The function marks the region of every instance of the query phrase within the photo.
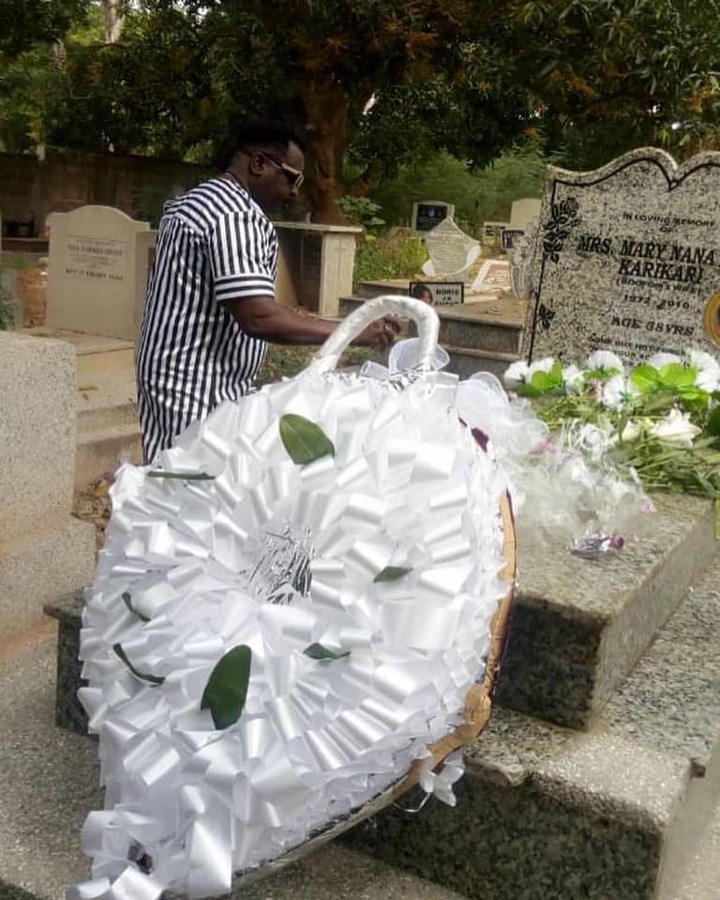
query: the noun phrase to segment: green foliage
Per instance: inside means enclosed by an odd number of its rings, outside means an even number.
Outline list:
[[[120,643],[116,643],[111,647],[115,653],[128,668],[134,676],[141,680],[145,681],[154,686],[161,686],[164,682],[164,677],[141,671],[131,662]]]
[[[607,459],[623,469],[633,467],[647,490],[662,490],[703,494],[714,498],[720,498],[720,392],[706,390],[698,384],[698,371],[692,364],[678,360],[657,368],[646,363],[634,367],[627,375],[633,390],[624,390],[617,405],[607,406],[600,401],[599,387],[613,377],[613,370],[585,370],[569,394],[563,395],[562,367],[556,360],[550,373],[536,372],[518,388],[518,393],[532,398],[538,415],[555,432],[590,424],[604,431],[611,446]]]
[[[288,454],[295,463],[299,465],[310,463],[327,455],[334,456],[335,448],[332,442],[317,424],[300,415],[292,414],[284,414],[279,421],[279,431],[282,442]]]
[[[12,330],[15,325],[15,313],[11,295],[6,286],[2,275],[2,271],[0,268],[0,331],[5,330]]]
[[[249,684],[252,656],[252,649],[246,645],[238,645],[226,653],[214,667],[204,690],[201,701],[201,709],[209,709],[216,729],[224,729],[235,723],[240,717],[244,708]]]
[[[258,384],[263,385],[280,381],[284,378],[294,377],[306,368],[312,357],[319,349],[315,346],[271,345],[268,348],[266,359],[258,379]],[[370,348],[362,347],[351,347],[344,351],[338,368],[359,367],[366,361],[376,359],[378,352]]]
[[[322,662],[327,662],[351,656],[350,651],[334,650],[316,642],[311,644],[303,650],[303,653],[312,659]]]
[[[386,220],[378,216],[381,205],[366,197],[341,196],[336,202],[346,218],[353,224],[359,225],[371,232],[377,231],[379,227],[386,224]]]
[[[374,583],[384,583],[397,581],[412,571],[412,567],[396,566],[387,566],[376,575],[373,580]]]
[[[15,57],[37,44],[61,40],[73,24],[85,18],[91,5],[91,0],[19,0],[0,0],[0,56],[7,58]]]
[[[692,0],[563,0],[510,0],[503,4],[423,0],[404,5],[390,0],[289,0],[279,4],[225,0],[139,0],[127,4],[120,42],[103,44],[99,0],[0,0],[0,143],[7,149],[29,151],[38,142],[98,150],[109,149],[204,161],[226,143],[236,121],[251,114],[287,118],[306,130],[310,146],[307,195],[317,220],[336,221],[338,196],[369,197],[384,208],[368,217],[407,222],[409,201],[434,197],[455,202],[461,222],[499,217],[511,187],[515,197],[536,195],[538,191],[510,180],[496,197],[486,193],[481,182],[463,184],[468,168],[485,167],[506,149],[531,136],[540,143],[522,159],[532,183],[543,151],[570,168],[593,168],[634,147],[656,143],[680,156],[720,145],[720,18]],[[396,176],[410,190],[383,198],[367,191]],[[344,184],[339,174],[349,159],[355,176]],[[450,154],[438,168],[438,150]],[[413,179],[419,166],[425,184]],[[425,162],[438,171],[431,180]]]
[[[366,235],[357,247],[354,271],[354,282],[381,280],[397,278],[415,278],[421,272],[422,264],[429,258],[426,249],[421,239],[404,229],[391,229],[379,236]]]
[[[453,203],[456,208],[455,218],[470,231],[474,231],[486,220],[508,220],[512,202],[521,197],[540,197],[548,163],[537,140],[530,140],[506,152],[493,164],[480,171],[475,171],[465,162],[442,151],[402,167],[396,179],[379,184],[370,195],[380,206],[384,215],[392,222],[409,222],[413,203],[421,200],[432,199]]]

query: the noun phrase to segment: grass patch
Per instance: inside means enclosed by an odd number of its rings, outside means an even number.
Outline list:
[[[265,362],[258,378],[258,385],[260,386],[292,377],[303,371],[319,348],[315,346],[286,346],[269,344]],[[369,348],[359,347],[350,347],[343,353],[338,368],[358,367],[368,360],[380,361],[380,353]]]

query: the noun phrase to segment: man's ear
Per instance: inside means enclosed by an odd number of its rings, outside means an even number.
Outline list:
[[[250,154],[248,158],[248,170],[251,175],[260,175],[262,172],[266,163],[262,155],[259,151],[257,151]]]

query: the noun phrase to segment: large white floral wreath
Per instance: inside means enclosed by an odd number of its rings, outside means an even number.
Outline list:
[[[106,809],[89,814],[82,839],[93,860],[93,880],[75,888],[71,896],[155,900],[167,888],[200,898],[229,891],[233,874],[263,865],[364,804],[400,778],[417,758],[461,721],[467,688],[482,675],[493,613],[508,587],[497,578],[503,564],[499,500],[506,486],[498,467],[460,422],[453,408],[455,384],[439,374],[397,384],[338,374],[307,374],[217,409],[205,422],[193,426],[149,468],[121,467],[113,491],[113,515],[84,618],[81,652],[88,684],[80,693],[99,738]]]

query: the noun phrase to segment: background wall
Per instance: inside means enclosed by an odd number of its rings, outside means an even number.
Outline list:
[[[208,171],[197,165],[146,157],[130,156],[48,148],[43,161],[27,156],[0,154],[0,211],[4,236],[41,236],[46,215],[50,212],[61,210],[69,201],[117,207],[136,219],[157,223],[165,200],[176,195],[207,177]]]

